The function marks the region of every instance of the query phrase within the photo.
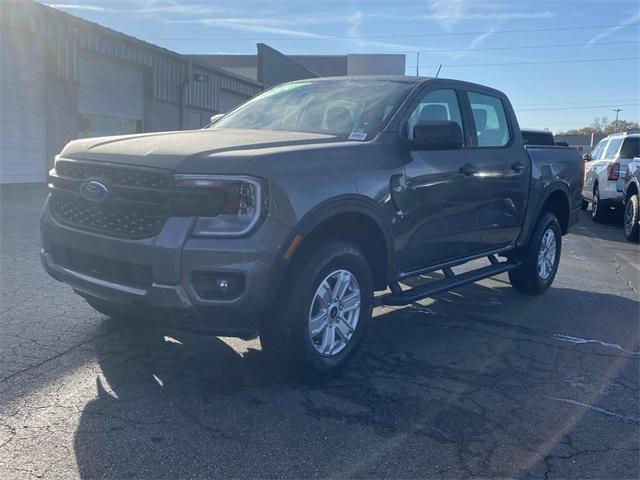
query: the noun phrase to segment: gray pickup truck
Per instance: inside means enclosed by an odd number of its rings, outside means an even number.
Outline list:
[[[517,291],[538,295],[550,286],[558,268],[562,237],[577,220],[581,202],[581,158],[575,150],[561,147],[525,146],[511,104],[501,91],[461,81],[412,77],[343,77],[300,81],[277,86],[253,98],[202,130],[72,140],[61,152],[50,175],[50,192],[41,221],[42,263],[51,276],[68,284],[98,311],[111,316],[148,319],[195,332],[249,338],[259,333],[264,353],[299,371],[321,376],[340,370],[361,344],[375,305],[405,305],[471,282],[506,272]],[[441,278],[409,289],[403,281],[435,270],[444,272]],[[454,272],[456,266],[484,257],[486,266]]]

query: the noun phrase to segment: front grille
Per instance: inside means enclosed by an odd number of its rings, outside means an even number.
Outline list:
[[[86,201],[79,197],[60,195],[53,195],[52,202],[52,212],[56,218],[64,223],[84,230],[107,234],[117,237],[135,239],[140,239],[154,236],[159,233],[166,221],[166,213],[157,209],[146,207],[123,207],[111,205],[99,206]]]
[[[150,266],[142,264],[117,260],[98,255],[87,253],[54,243],[50,243],[48,249],[54,260],[57,264],[76,272],[82,273],[97,278],[124,285],[141,288],[149,288],[152,283],[152,271]]]
[[[51,211],[55,218],[61,223],[80,229],[120,238],[135,239],[149,238],[158,235],[166,222],[170,212],[173,181],[172,172],[160,169],[135,167],[105,163],[59,159],[50,178],[50,185],[52,192]],[[87,201],[80,193],[80,186],[84,180],[97,180],[107,186],[110,192],[107,199],[97,202]]]

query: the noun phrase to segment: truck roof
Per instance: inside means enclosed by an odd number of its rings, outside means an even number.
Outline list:
[[[416,76],[390,75],[354,75],[350,76],[318,77],[314,78],[296,80],[288,83],[307,82],[338,81],[388,81],[408,83],[416,85],[436,81],[447,83],[463,88],[474,90],[482,90],[506,97],[504,93],[493,88],[483,85],[456,79],[440,78]]]

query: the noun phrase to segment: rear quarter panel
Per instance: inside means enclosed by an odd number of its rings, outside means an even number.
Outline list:
[[[570,213],[570,226],[577,218],[576,212],[580,210],[581,198],[580,186],[582,171],[581,167],[582,159],[579,153],[574,149],[566,147],[527,146],[526,150],[531,160],[531,186],[529,194],[529,201],[523,229],[517,245],[526,245],[530,234],[545,202],[551,194],[558,190],[564,193],[569,203]]]

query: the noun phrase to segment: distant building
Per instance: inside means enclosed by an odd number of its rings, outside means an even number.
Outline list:
[[[572,147],[582,153],[590,153],[595,146],[596,146],[598,142],[607,136],[606,134],[596,134],[592,135],[555,135],[556,142],[563,141],[568,143],[570,147]]]
[[[263,84],[268,87],[283,82],[309,78],[331,76],[360,75],[404,75],[406,58],[404,54],[358,54],[336,55],[286,55],[267,45],[260,43],[257,47],[257,55],[225,55],[211,54],[189,55],[193,60],[212,67],[222,69]]]

